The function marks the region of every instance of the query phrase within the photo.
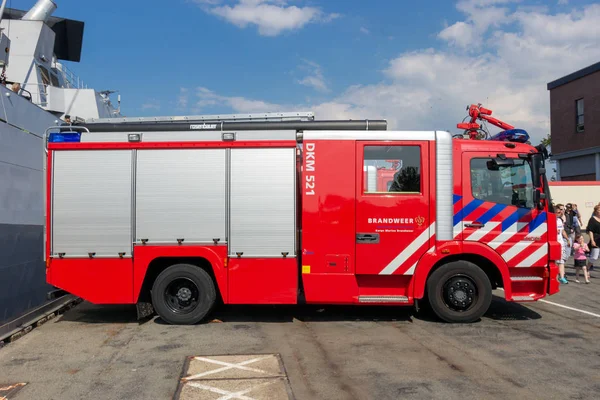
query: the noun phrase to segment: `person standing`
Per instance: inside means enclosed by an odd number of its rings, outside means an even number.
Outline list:
[[[569,255],[566,253],[567,245],[570,249],[570,240],[566,233],[564,229],[564,225],[563,220],[565,209],[564,205],[559,204],[556,206],[557,226],[557,240],[561,245],[562,250],[560,260],[557,260],[556,262],[559,268],[559,276],[558,281],[563,284],[568,284],[568,280],[565,278],[565,262]]]
[[[563,218],[564,224],[564,228],[570,240],[571,245],[575,243],[575,239],[576,235],[580,233],[576,231],[576,227],[579,223],[576,213],[573,208],[573,205],[569,202],[566,206],[564,220]],[[573,255],[573,250],[570,246],[567,250],[567,255],[569,256]]]
[[[580,284],[579,277],[580,270],[583,270],[583,274],[585,279],[585,283],[588,284],[590,283],[588,272],[586,266],[587,258],[585,253],[589,251],[588,246],[584,243],[583,236],[579,233],[576,237],[576,243],[573,244],[574,254],[574,265],[576,272],[576,277],[575,282]]]
[[[590,252],[588,263],[588,272],[593,271],[594,267],[594,263],[598,258],[600,254],[600,249],[597,244],[600,244],[600,203],[594,207],[593,215],[590,218],[586,227],[586,231],[590,238],[589,244]]]
[[[574,221],[574,227],[576,236],[577,235],[581,234],[582,224],[582,219],[580,214],[578,210],[577,204],[572,204],[573,213],[576,218]]]

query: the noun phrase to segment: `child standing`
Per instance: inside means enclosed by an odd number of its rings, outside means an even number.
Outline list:
[[[579,273],[582,268],[586,284],[590,283],[589,277],[586,265],[587,259],[585,253],[589,252],[589,248],[584,242],[583,236],[580,234],[578,234],[575,239],[575,243],[573,244],[574,256],[574,264],[576,271],[576,277],[575,282],[580,284],[579,277]]]

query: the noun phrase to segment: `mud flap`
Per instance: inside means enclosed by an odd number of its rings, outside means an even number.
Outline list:
[[[560,289],[560,284],[557,279],[557,278],[559,274],[559,269],[555,262],[553,262],[553,261],[549,263],[549,272],[548,291],[548,295],[552,295],[558,293]]]
[[[137,319],[139,320],[144,319],[148,317],[153,315],[155,311],[154,310],[152,304],[149,302],[138,302],[137,304],[136,302],[137,315]]]

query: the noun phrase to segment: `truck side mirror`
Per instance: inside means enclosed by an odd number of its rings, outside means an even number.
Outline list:
[[[545,200],[547,196],[538,189],[533,190],[533,201],[535,205],[538,209],[542,210],[544,209],[544,205],[543,200]]]
[[[534,188],[538,188],[542,187],[541,180],[542,182],[542,175],[544,175],[546,171],[544,167],[543,158],[543,154],[532,154],[531,157],[532,164],[533,184]]]

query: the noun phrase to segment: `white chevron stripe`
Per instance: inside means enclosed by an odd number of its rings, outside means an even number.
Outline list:
[[[548,247],[549,246],[545,245],[538,249],[533,253],[525,259],[519,263],[516,267],[532,267],[534,263],[535,263],[541,259],[548,251]]]
[[[533,241],[527,240],[522,241],[518,242],[512,247],[502,254],[503,259],[507,262],[509,261],[522,251],[534,243]],[[544,223],[539,226],[532,232],[525,236],[524,240],[529,237],[539,237],[543,235],[543,234],[547,232],[547,225],[548,224]]]
[[[417,262],[419,261],[416,261],[403,275],[413,275],[416,268]]]
[[[493,230],[499,225],[502,223],[500,222],[487,222],[484,227],[478,229],[466,238],[465,240],[472,241],[477,241],[482,238]]]
[[[516,234],[521,230],[529,224],[527,223],[519,222],[515,222],[490,242],[489,245],[494,249],[496,249],[509,240]]]
[[[419,260],[418,260],[402,275],[413,275],[416,268],[417,264]],[[427,252],[430,253],[434,251],[435,246],[434,244]]]
[[[528,225],[528,223],[515,223],[505,231],[499,235],[489,243],[489,246],[496,249],[508,241],[516,234]],[[532,232],[528,234],[524,237],[539,236],[547,232],[547,223],[542,223]]]
[[[420,247],[435,234],[435,222],[434,222],[426,229],[408,246],[389,263],[379,274],[382,275],[391,275]]]

